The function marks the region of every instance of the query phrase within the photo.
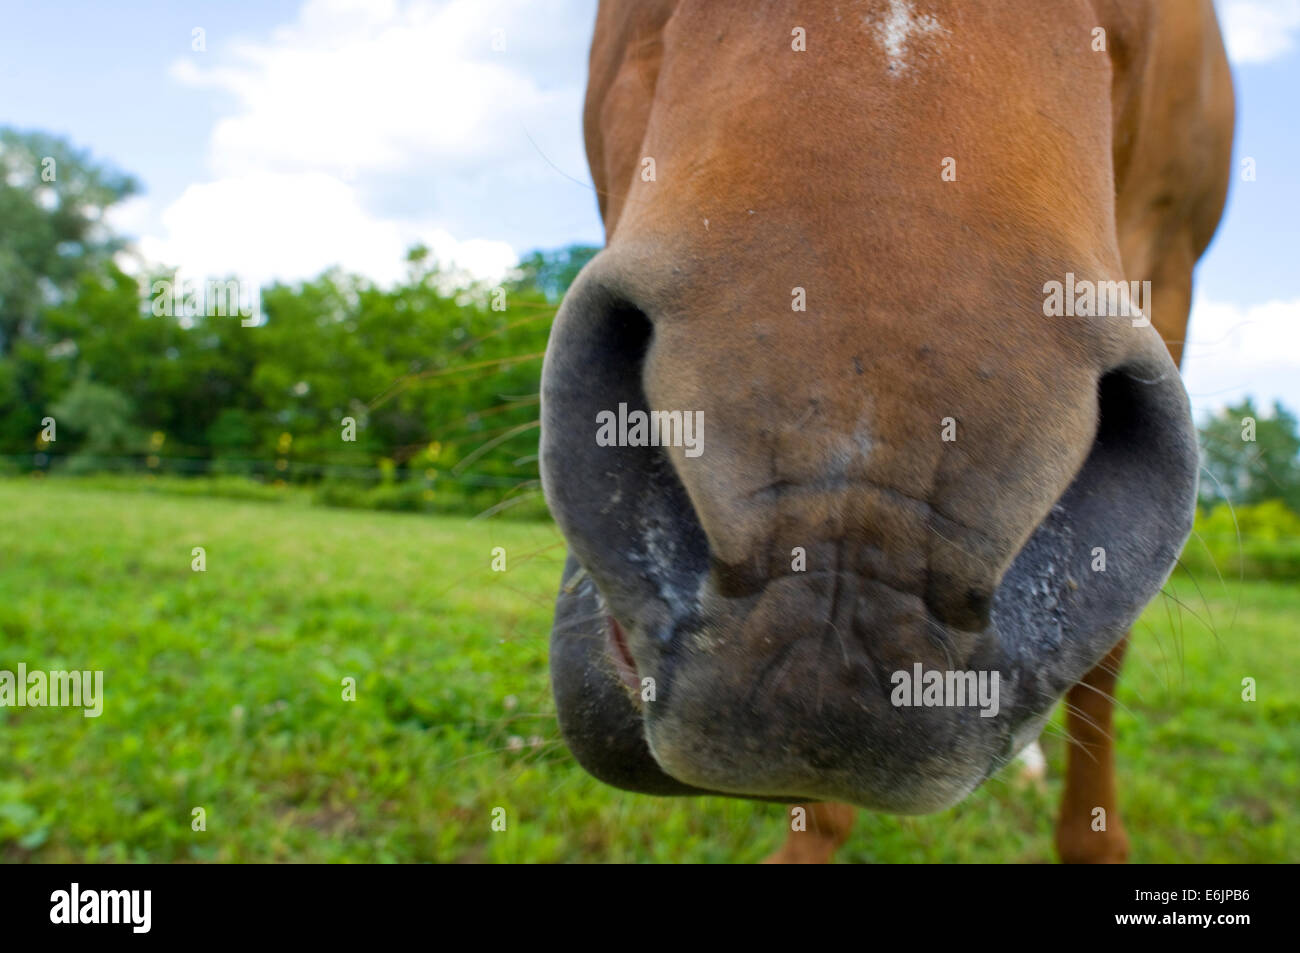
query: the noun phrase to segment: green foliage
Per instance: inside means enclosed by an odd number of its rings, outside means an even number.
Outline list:
[[[789,823],[785,807],[719,798],[656,798],[619,792],[585,775],[560,741],[548,684],[545,646],[564,548],[553,526],[309,508],[290,486],[279,504],[86,491],[81,484],[28,478],[0,485],[0,667],[102,669],[106,703],[98,720],[61,708],[0,708],[0,860],[81,862],[756,861],[782,843]],[[1116,731],[1121,804],[1136,862],[1284,862],[1300,856],[1292,804],[1300,782],[1300,641],[1294,638],[1300,587],[1252,583],[1195,587],[1180,573],[1139,623],[1118,692]],[[1053,859],[1052,826],[1064,776],[1059,712],[1042,741],[1049,760],[1047,790],[1020,787],[1012,769],[993,777],[961,805],[932,816],[900,817],[862,812],[840,859],[846,862],[1045,862]],[[508,831],[491,832],[491,808],[506,807]],[[1241,678],[1258,679],[1258,702],[1241,699]],[[190,549],[206,548],[207,572],[192,573]],[[506,573],[489,569],[496,545],[509,554]],[[356,678],[357,701],[342,701],[342,678]],[[191,830],[191,811],[206,808],[207,831]]]
[[[82,293],[87,282],[112,282],[112,255],[121,248],[121,242],[105,230],[102,223],[105,211],[137,190],[134,180],[95,163],[88,155],[55,137],[0,127],[0,452],[31,451],[39,422],[55,398],[71,383],[76,342],[52,315]],[[96,316],[86,315],[87,327]]]
[[[214,456],[219,459],[225,457],[236,459],[247,457],[253,453],[257,443],[256,419],[249,411],[240,408],[228,407],[221,410],[214,421],[206,429],[205,436]]]
[[[82,437],[81,449],[85,454],[118,455],[139,450],[143,437],[133,422],[135,415],[130,400],[116,389],[79,377],[57,402],[50,408],[50,412],[67,437],[68,432]]]
[[[55,483],[64,484],[79,491],[109,491],[122,493],[187,497],[211,497],[268,503],[280,503],[292,500],[304,503],[311,498],[308,491],[283,484],[267,484],[242,477],[225,475],[186,477],[171,475],[93,472],[80,475],[71,480],[55,479]],[[124,501],[123,506],[130,507],[140,504]],[[33,477],[44,477],[40,472]]]
[[[1240,404],[1225,407],[1199,430],[1205,469],[1211,474],[1201,482],[1201,501],[1208,505],[1227,500],[1235,504],[1249,505],[1272,499],[1281,499],[1293,512],[1300,513],[1300,432],[1294,415],[1275,402],[1271,416],[1262,416],[1249,397]]]
[[[472,477],[506,488],[535,478],[535,422],[540,360],[554,309],[536,292],[509,292],[502,311],[493,310],[485,289],[447,291],[436,268],[416,262],[405,284],[382,290],[361,279],[334,273],[293,288],[274,286],[264,294],[265,328],[247,329],[257,334],[257,350],[246,396],[248,411],[263,421],[261,453],[276,453],[281,433],[291,433],[294,461],[369,468],[388,458],[400,469],[397,479],[419,478],[455,487],[469,468],[458,466],[488,442],[499,438],[500,444],[472,460]],[[356,421],[356,442],[342,440],[345,417]]]
[[[336,484],[321,497],[403,510],[490,507],[536,486],[537,382],[556,297],[593,251],[581,248],[531,255],[505,288],[457,287],[420,248],[412,249],[406,280],[387,288],[335,271],[293,286],[276,285],[262,291],[260,326],[244,327],[238,317],[173,314],[150,301],[155,279],[176,280],[174,275],[129,276],[109,260],[116,242],[83,239],[80,254],[58,258],[58,270],[45,253],[7,253],[0,243],[0,305],[13,332],[0,352],[0,455],[21,466],[44,465],[33,454],[41,418],[53,414],[61,429],[60,440],[45,450],[56,472],[75,456],[81,468],[132,466],[164,473],[243,475],[270,482]],[[77,191],[90,218],[134,187],[52,140],[6,133],[1,157],[12,169],[28,169],[0,194],[0,209],[21,206],[17,220],[63,215],[71,201],[40,198],[48,189],[30,175],[34,157],[50,152],[58,156],[58,188]],[[85,230],[80,218],[47,222],[32,234],[61,240]],[[31,285],[55,290],[38,299],[20,290]],[[365,494],[376,481],[395,485],[385,492]],[[357,485],[357,495],[337,488],[343,482]],[[31,277],[49,270],[49,282]]]
[[[66,297],[84,274],[105,264],[122,243],[101,228],[104,211],[137,191],[135,180],[93,162],[88,154],[51,135],[0,128],[0,245],[0,357],[12,355],[20,340],[40,345],[56,344],[41,318],[46,304]]]
[[[1233,507],[1225,502],[1198,512],[1193,533],[1180,559],[1182,566],[1198,580],[1214,582],[1221,576],[1228,579],[1243,578],[1300,582],[1300,516],[1279,499],[1261,503]]]
[[[368,497],[369,505],[411,510],[433,508],[491,507],[537,485],[536,422],[541,359],[558,298],[595,249],[580,247],[530,255],[503,289],[458,286],[421,247],[410,250],[406,279],[389,288],[335,270],[292,286],[276,285],[261,291],[262,324],[245,328],[237,316],[173,313],[153,297],[156,279],[175,283],[176,275],[128,275],[112,262],[121,243],[102,228],[103,211],[133,192],[135,184],[55,138],[0,130],[0,265],[0,456],[11,466],[46,466],[34,453],[41,418],[53,414],[64,431],[53,447],[40,447],[56,472],[74,458],[85,468],[132,466],[161,473],[245,475],[269,482],[394,485]],[[53,159],[54,181],[42,180],[45,156]],[[59,421],[55,408],[77,417]]]
[[[599,251],[597,247],[576,245],[549,252],[536,251],[523,259],[518,267],[517,288],[522,291],[531,289],[541,292],[549,302],[558,302],[581,270]]]
[[[351,509],[371,509],[398,512],[463,512],[469,515],[488,514],[498,510],[513,519],[548,519],[549,514],[539,493],[502,497],[500,490],[458,490],[451,501],[440,500],[431,482],[410,480],[400,483],[385,483],[369,487],[352,482],[328,481],[322,483],[315,489],[312,499],[316,504]]]
[[[1244,540],[1276,542],[1292,539],[1300,541],[1300,515],[1289,509],[1281,500],[1268,500],[1257,504],[1232,506],[1225,503],[1199,512],[1195,530],[1205,536],[1220,538],[1235,537],[1238,531]]]

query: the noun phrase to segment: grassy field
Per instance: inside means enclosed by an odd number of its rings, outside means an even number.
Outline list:
[[[0,859],[8,861],[756,861],[782,842],[787,822],[783,807],[719,799],[662,800],[617,792],[585,776],[559,741],[547,680],[547,631],[564,548],[550,525],[438,518],[79,488],[75,483],[4,480],[0,482],[0,669],[103,669],[106,701],[99,719],[65,708],[0,708]],[[1123,812],[1137,862],[1300,860],[1295,809],[1300,782],[1300,594],[1295,586],[1176,579],[1141,621],[1121,686],[1118,730]],[[1045,791],[996,777],[963,804],[936,816],[904,818],[863,813],[842,862],[1050,862],[1052,821],[1061,785],[1063,742],[1050,732],[1043,740],[1050,771]],[[1256,678],[1258,701],[1241,701],[1241,680]],[[506,548],[507,572],[490,570],[495,546]],[[490,830],[495,807],[506,808],[507,831]],[[195,546],[206,550],[206,572],[190,569]],[[356,701],[343,700],[343,679],[355,678]],[[192,830],[192,811],[202,807],[207,830]]]

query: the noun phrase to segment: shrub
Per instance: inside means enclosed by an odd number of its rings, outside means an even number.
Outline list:
[[[1214,579],[1221,575],[1226,579],[1240,578],[1300,581],[1300,518],[1280,501],[1271,501],[1232,508],[1223,503],[1198,512],[1193,533],[1180,559],[1183,568],[1199,579]]]

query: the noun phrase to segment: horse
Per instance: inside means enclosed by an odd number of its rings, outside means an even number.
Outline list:
[[[721,795],[804,805],[807,820],[772,860],[824,862],[847,835],[855,807],[893,813],[931,813],[957,803],[1034,741],[1060,699],[1067,700],[1068,768],[1054,843],[1063,862],[1123,862],[1130,848],[1117,806],[1111,708],[1131,625],[1166,582],[1193,522],[1199,465],[1195,431],[1179,372],[1194,266],[1215,233],[1229,186],[1234,116],[1232,81],[1212,0],[815,0],[795,6],[749,0],[601,0],[595,21],[584,113],[585,144],[607,242],[576,278],[556,315],[542,369],[540,463],[545,498],[568,547],[550,641],[551,680],[562,737],[581,766],[608,785],[656,795]]]

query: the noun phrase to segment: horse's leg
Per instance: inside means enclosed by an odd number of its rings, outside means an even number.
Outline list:
[[[856,809],[849,805],[834,803],[814,803],[800,805],[806,812],[806,830],[798,831],[792,830],[781,848],[762,862],[771,864],[822,864],[830,862],[835,851],[847,840],[854,822]]]
[[[1067,863],[1123,863],[1128,857],[1128,840],[1119,816],[1116,794],[1113,724],[1114,692],[1129,637],[1127,633],[1101,662],[1066,694],[1069,741],[1065,789],[1054,838],[1060,859]]]

